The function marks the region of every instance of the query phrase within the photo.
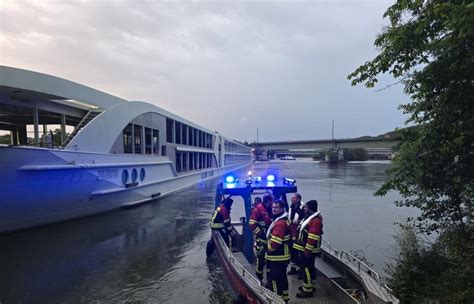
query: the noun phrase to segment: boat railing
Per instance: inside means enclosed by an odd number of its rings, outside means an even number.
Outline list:
[[[369,266],[360,259],[349,253],[343,250],[342,250],[339,257],[342,261],[345,257],[351,264],[355,264],[359,273],[362,271],[365,273],[369,274],[381,287],[381,282],[379,274]]]
[[[224,249],[226,260],[231,264],[233,268],[249,287],[251,287],[261,299],[264,303],[271,304],[277,304],[284,303],[281,297],[265,288],[261,286],[260,281],[256,278],[247,270],[243,266],[236,258],[232,252],[227,246],[218,233],[217,238],[220,247]]]

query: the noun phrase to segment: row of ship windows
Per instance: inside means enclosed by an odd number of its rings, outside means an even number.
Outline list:
[[[176,170],[178,173],[181,172],[196,170],[215,167],[213,159],[213,154],[208,153],[190,152],[176,152]]]
[[[226,140],[224,141],[225,151],[227,152],[231,152],[246,153],[250,153],[250,149],[244,146]]]
[[[140,181],[144,181],[144,180],[146,176],[146,172],[144,168],[141,168],[139,174],[138,171],[135,167],[131,171],[130,175],[129,172],[126,168],[122,172],[122,177],[121,175],[123,185],[127,185],[129,182],[130,181],[132,183],[136,183],[138,179],[139,176],[140,180]]]
[[[123,131],[123,143],[124,153],[147,154],[159,154],[159,130],[145,127],[139,125],[133,124],[128,124],[126,128]],[[162,154],[166,152],[163,150]]]
[[[225,155],[224,158],[224,166],[227,166],[241,163],[246,162],[250,162],[251,160],[251,156],[249,155]]]
[[[166,118],[166,135],[168,143],[173,143],[192,146],[212,149],[213,147],[214,136],[206,132],[197,129],[172,119]]]

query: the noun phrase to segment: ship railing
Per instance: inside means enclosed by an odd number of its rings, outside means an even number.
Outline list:
[[[382,286],[379,274],[369,266],[360,259],[349,253],[343,250],[339,252],[338,250],[332,247],[329,241],[323,239],[322,242],[327,250],[336,256],[338,256],[341,261],[345,259],[351,264],[357,267],[359,274],[362,270],[365,274],[366,273],[376,281],[379,285],[380,286]]]
[[[359,273],[362,271],[368,274],[369,275],[381,286],[381,282],[379,274],[369,266],[360,259],[349,253],[343,250],[340,253],[340,258],[342,261],[344,257],[352,264],[356,265]]]
[[[259,280],[248,271],[242,265],[235,257],[232,252],[227,246],[218,232],[217,234],[217,238],[220,247],[224,249],[226,259],[232,267],[235,272],[244,280],[245,284],[247,284],[264,303],[269,304],[283,304],[285,303],[280,296],[270,291],[261,285]]]

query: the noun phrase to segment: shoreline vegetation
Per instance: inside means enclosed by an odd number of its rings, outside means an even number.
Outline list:
[[[417,208],[420,212],[419,216],[407,219],[405,223],[400,223],[400,232],[395,237],[397,251],[386,268],[389,275],[387,283],[401,303],[471,303],[474,298],[474,206],[474,174],[472,168],[474,161],[474,96],[472,66],[474,59],[474,5],[472,1],[412,0],[398,0],[385,11],[384,16],[389,23],[376,38],[374,44],[378,51],[376,56],[359,67],[347,77],[353,86],[362,84],[371,89],[375,87],[381,74],[390,74],[397,81],[380,89],[385,90],[396,84],[404,85],[404,92],[410,99],[408,103],[398,106],[409,117],[404,124],[417,126],[399,131],[400,142],[391,166],[388,170],[389,178],[375,194],[382,196],[393,190],[398,191],[403,198],[396,202],[396,206]]]

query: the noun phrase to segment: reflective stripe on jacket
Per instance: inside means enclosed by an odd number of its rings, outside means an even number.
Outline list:
[[[265,259],[271,261],[290,261],[290,250],[289,246],[290,236],[289,222],[287,217],[284,217],[276,222],[271,231],[267,246],[267,250],[265,255]]]
[[[249,224],[252,231],[254,235],[255,240],[258,242],[265,243],[267,242],[265,234],[267,229],[271,223],[271,217],[268,212],[263,203],[258,203],[253,209],[249,220]]]
[[[225,228],[230,231],[232,228],[230,218],[230,210],[223,204],[221,204],[214,212],[210,222],[210,225],[212,229],[218,229]]]

